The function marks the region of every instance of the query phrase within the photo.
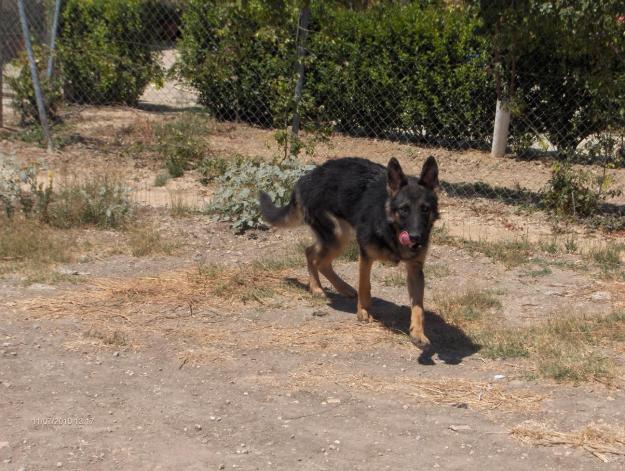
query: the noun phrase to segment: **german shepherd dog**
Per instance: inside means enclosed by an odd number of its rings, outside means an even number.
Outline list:
[[[289,227],[304,223],[310,226],[316,237],[316,242],[305,250],[310,280],[309,287],[313,294],[324,295],[319,278],[320,271],[341,295],[357,298],[357,317],[359,321],[370,321],[371,292],[370,275],[373,262],[377,260],[395,263],[404,262],[407,272],[407,283],[411,304],[410,335],[414,344],[425,349],[430,343],[424,332],[424,313],[423,309],[424,283],[423,267],[428,249],[431,230],[438,215],[437,195],[435,191],[438,186],[438,168],[436,160],[430,155],[424,164],[419,178],[405,175],[397,159],[392,157],[386,167],[361,158],[344,158],[328,161],[300,178],[295,185],[288,206],[276,207],[266,193],[260,192],[260,208],[264,220],[272,226]],[[355,233],[359,249],[359,274],[358,293],[333,271],[332,263]]]

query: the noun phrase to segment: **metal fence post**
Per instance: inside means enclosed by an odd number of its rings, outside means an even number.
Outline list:
[[[50,80],[52,76],[53,70],[54,59],[56,40],[59,19],[61,6],[61,0],[56,0],[55,4],[55,8],[52,28],[50,36],[50,47],[48,60],[47,71],[46,75],[48,80]]]
[[[3,83],[4,61],[4,53],[3,46],[4,45],[0,44],[0,129],[4,127],[3,116],[3,100],[4,96],[3,91]]]
[[[50,132],[49,125],[45,109],[45,105],[32,46],[29,29],[24,6],[24,0],[17,0],[19,12],[20,22],[24,39],[24,43],[28,54],[28,58],[35,95],[41,125],[47,144],[47,148],[50,153],[53,149],[53,145]]]
[[[296,139],[298,136],[301,124],[301,119],[299,109],[303,88],[304,82],[305,67],[304,63],[305,49],[304,45],[307,36],[310,17],[310,7],[308,3],[301,10],[298,23],[297,36],[296,42],[297,40],[298,72],[298,78],[296,84],[294,96],[294,110],[291,133],[292,133],[292,138]],[[292,141],[291,148],[292,152],[295,144]]]

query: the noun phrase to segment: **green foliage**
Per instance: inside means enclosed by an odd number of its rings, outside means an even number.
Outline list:
[[[93,225],[103,228],[119,228],[126,222],[132,213],[133,206],[130,196],[130,190],[119,179],[106,175],[96,176],[81,180],[77,178],[65,178],[55,189],[52,173],[48,174],[48,182],[38,180],[39,167],[33,165],[19,167],[13,159],[0,156],[0,201],[6,217],[11,218],[18,212],[28,217],[35,218],[44,223],[59,228],[68,228],[86,225]]]
[[[230,221],[234,230],[239,233],[243,232],[248,229],[263,227],[258,204],[258,195],[261,190],[267,192],[276,205],[281,206],[286,205],[289,201],[294,184],[302,175],[314,167],[309,165],[302,165],[294,159],[290,159],[280,164],[246,160],[232,165],[218,180],[219,185],[209,206],[209,210],[219,215],[221,219]]]
[[[39,117],[35,94],[27,55],[24,51],[14,62],[14,66],[18,68],[19,72],[16,76],[7,78],[7,82],[14,94],[12,101],[13,107],[18,113],[20,117],[20,122],[21,126],[39,123]],[[46,114],[50,122],[59,121],[58,108],[63,99],[59,82],[54,79],[48,80],[45,72],[47,63],[40,50],[36,49],[34,52],[43,96]]]
[[[119,180],[108,175],[90,177],[84,180],[75,179],[67,179],[61,183],[58,189],[52,192],[52,185],[49,186],[51,194],[48,202],[41,214],[42,219],[51,226],[62,228],[80,227],[86,225],[92,225],[101,228],[119,228],[128,220],[132,213],[133,205],[130,196],[130,189]]]
[[[225,174],[229,168],[239,166],[246,160],[244,156],[238,154],[228,159],[226,159],[219,157],[214,157],[212,156],[203,158],[199,163],[197,169],[201,175],[200,182],[204,185]]]
[[[207,152],[208,148],[203,138],[212,131],[212,121],[206,115],[197,113],[184,113],[175,119],[156,126],[154,130],[156,141],[156,150],[164,161],[170,175],[175,178],[182,176],[185,171],[198,164]]]
[[[569,215],[583,217],[591,216],[598,211],[603,199],[607,196],[617,196],[621,191],[610,189],[611,181],[607,175],[600,177],[595,177],[590,172],[573,167],[570,163],[557,163],[553,165],[552,175],[542,195],[542,201],[544,206],[559,215]]]
[[[527,143],[528,136],[545,135],[560,152],[571,153],[585,137],[609,128],[622,127],[625,121],[625,63],[620,52],[625,46],[622,0],[560,0],[553,2],[530,0],[503,3],[486,0],[475,0],[484,23],[485,36],[489,38],[491,65],[499,97],[511,100],[512,111],[524,119],[513,119],[511,132],[514,143]]]
[[[177,66],[177,73],[199,91],[199,101],[219,120],[241,120],[268,127],[275,126],[273,110],[284,83],[293,81],[295,40],[294,35],[297,11],[292,2],[281,1],[265,2],[254,0],[243,2],[233,2],[190,0],[183,15],[182,38],[179,44],[180,60]],[[288,92],[291,96],[294,90],[290,88]]]
[[[395,137],[399,132],[410,137],[449,145],[486,143],[492,131],[492,109],[494,101],[494,90],[486,68],[486,42],[478,35],[479,19],[468,10],[460,7],[424,6],[413,4],[384,6],[358,11],[320,7],[313,15],[315,19],[308,48],[311,52],[305,90],[313,97],[323,119],[335,121],[337,129],[350,134]]]
[[[135,105],[149,82],[162,80],[162,72],[157,60],[157,53],[151,50],[148,39],[153,34],[153,25],[148,21],[150,2],[145,0],[68,0],[64,2],[59,37],[59,64],[62,70],[63,86],[66,99],[79,103]]]
[[[166,173],[160,173],[158,174],[157,174],[154,180],[154,186],[157,187],[161,187],[166,186],[167,183],[169,179],[170,175]]]
[[[468,9],[413,5],[389,5],[365,9],[351,10],[319,2],[313,5],[311,32],[306,41],[305,82],[301,100],[296,104],[293,98],[297,75],[295,34],[297,17],[296,2],[271,2],[256,0],[245,2],[211,2],[191,0],[183,18],[183,37],[180,43],[181,58],[177,66],[178,74],[199,91],[201,101],[217,119],[246,121],[263,126],[279,128],[276,138],[285,151],[285,156],[298,153],[307,144],[289,134],[287,129],[296,106],[301,116],[304,130],[322,130],[326,136],[333,123],[342,133],[396,136],[398,132],[450,144],[487,141],[491,132],[491,120],[494,92],[484,65],[486,60],[484,40],[477,35],[479,20]]]

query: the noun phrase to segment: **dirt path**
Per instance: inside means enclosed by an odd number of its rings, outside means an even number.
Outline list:
[[[83,284],[23,287],[5,278],[0,285],[0,305],[4,321],[0,328],[0,411],[5,423],[0,434],[0,469],[320,469],[513,469],[622,470],[625,458],[609,456],[607,465],[583,449],[558,446],[551,448],[527,446],[509,433],[511,428],[532,419],[566,432],[592,424],[623,425],[623,391],[598,385],[574,387],[523,378],[515,362],[486,360],[476,351],[434,354],[429,365],[401,331],[407,321],[404,287],[386,282],[398,269],[381,265],[374,271],[374,308],[383,322],[363,326],[355,321],[353,302],[332,295],[328,303],[311,300],[297,285],[306,282],[302,266],[291,269],[295,288],[243,304],[215,299],[189,287],[189,278],[201,263],[219,262],[233,267],[279,250],[303,233],[258,233],[255,241],[226,234],[224,226],[193,217],[171,222],[170,231],[185,230],[187,251],[177,257],[136,259],[122,255],[68,267],[90,273]],[[618,293],[612,291],[611,301],[591,299],[592,292],[611,289],[566,267],[547,275],[542,282],[523,279],[530,266],[510,270],[483,257],[476,257],[457,247],[435,246],[430,260],[426,304],[434,308],[434,294],[461,290],[473,281],[499,290],[505,318],[515,323],[573,306],[594,313],[616,306]],[[342,262],[337,269],[348,281],[355,278],[356,262]],[[525,297],[535,299],[534,305],[521,302]]]

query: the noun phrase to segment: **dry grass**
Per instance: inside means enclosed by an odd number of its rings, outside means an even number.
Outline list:
[[[558,381],[578,383],[588,381],[612,384],[617,380],[619,370],[613,356],[606,352],[606,347],[612,347],[625,341],[625,313],[616,311],[606,317],[590,317],[563,315],[553,316],[546,321],[535,325],[520,327],[504,327],[500,310],[501,304],[492,292],[475,290],[473,289],[457,296],[435,295],[435,302],[446,321],[460,328],[477,344],[481,346],[481,355],[490,358],[526,358],[526,374],[531,377],[548,378]]]
[[[556,446],[563,445],[583,449],[592,454],[603,462],[609,462],[608,455],[625,456],[625,426],[614,426],[590,424],[576,431],[570,432],[562,432],[551,429],[545,424],[532,421],[528,421],[514,427],[510,432],[513,436],[526,443],[536,446]]]
[[[602,245],[591,247],[584,255],[587,261],[598,268],[604,277],[610,279],[625,279],[625,267],[621,259],[621,253],[625,251],[625,243],[609,243]]]
[[[37,221],[21,218],[7,219],[0,216],[0,273],[18,270],[28,272],[33,275],[47,269],[54,263],[68,262],[71,251],[74,245],[73,237],[71,233],[53,229]]]
[[[157,254],[172,255],[178,247],[177,243],[164,237],[154,226],[149,225],[135,227],[128,233],[128,244],[133,256],[140,257]]]
[[[480,253],[497,262],[499,262],[509,268],[518,266],[527,263],[532,253],[532,247],[527,238],[521,238],[510,241],[497,241],[475,240],[449,236],[446,232],[444,228],[438,228],[433,233],[433,241],[438,244],[449,245],[461,248],[472,254],[476,253]]]
[[[384,376],[380,375],[340,370],[327,365],[319,366],[314,363],[289,374],[288,382],[291,389],[297,391],[325,390],[329,385],[337,385],[348,391],[356,393],[371,392],[388,394],[396,398],[401,397],[406,399],[484,411],[495,410],[502,412],[530,411],[538,409],[545,396],[523,389],[508,390],[504,385],[458,378],[433,379],[420,377],[413,377],[404,374]],[[265,375],[251,378],[254,383],[265,381],[276,384],[284,380],[279,376]]]

